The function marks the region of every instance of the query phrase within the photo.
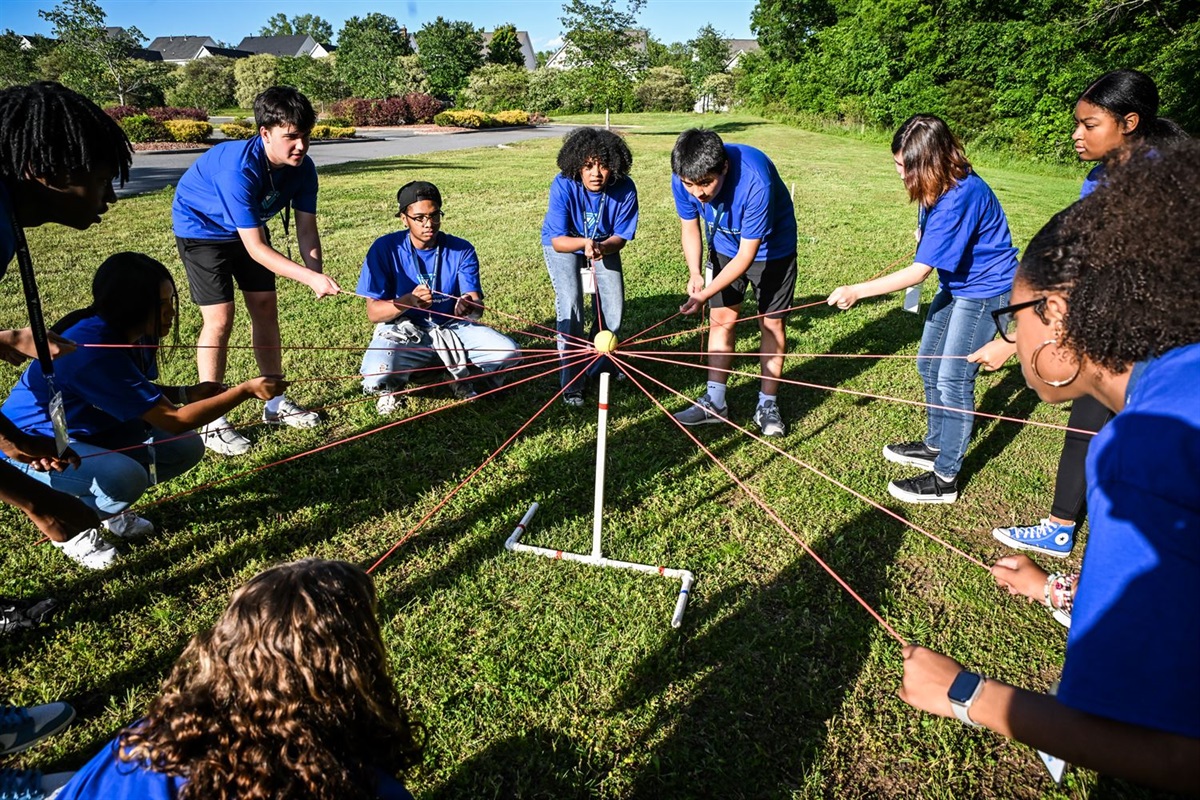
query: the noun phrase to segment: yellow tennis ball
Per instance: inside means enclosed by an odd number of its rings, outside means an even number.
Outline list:
[[[618,339],[611,331],[603,330],[596,334],[593,341],[595,349],[601,353],[609,353],[617,349]]]

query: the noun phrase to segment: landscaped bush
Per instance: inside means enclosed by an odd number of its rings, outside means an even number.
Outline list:
[[[433,121],[434,117],[444,109],[444,104],[436,98],[424,93],[408,93],[404,98],[408,108],[408,114],[411,121],[415,123],[427,124]]]
[[[320,123],[326,125],[333,127],[348,127],[354,124],[352,120],[346,117],[331,116],[320,119]]]
[[[396,126],[414,122],[425,123],[430,121],[443,107],[442,103],[429,95],[417,93],[411,93],[402,97],[393,97],[381,100],[353,98],[338,101],[332,104],[331,109],[333,116],[347,125],[362,126]]]
[[[496,124],[504,126],[524,126],[530,124],[530,116],[527,112],[520,110],[508,110],[493,114],[492,116]]]
[[[197,143],[205,141],[212,134],[213,128],[211,124],[188,119],[169,119],[162,123],[174,141],[184,143]]]
[[[111,118],[119,122],[126,118],[143,114],[143,112],[134,106],[124,105],[119,105],[106,108],[105,111]]]
[[[171,141],[171,136],[162,123],[144,114],[139,114],[119,119],[119,124],[131,142],[137,143]]]
[[[348,120],[352,125],[360,126],[365,125],[369,114],[371,101],[365,99],[351,98],[337,101],[332,104],[330,108],[334,116]]]
[[[434,124],[445,127],[457,127],[477,129],[489,127],[494,124],[494,119],[484,112],[473,109],[465,109],[463,110],[450,110],[441,112],[434,117]]]
[[[356,128],[349,126],[330,126],[329,131],[329,138],[337,139],[352,138],[356,135]]]
[[[219,126],[221,131],[228,139],[248,139],[256,134],[256,129],[250,126],[243,125],[236,123],[226,123]]]
[[[157,121],[162,122],[169,120],[191,120],[199,122],[207,122],[208,118],[207,110],[200,108],[171,107],[156,107],[147,109],[143,112]]]

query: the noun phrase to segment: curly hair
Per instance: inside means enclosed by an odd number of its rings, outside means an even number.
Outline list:
[[[361,569],[345,562],[306,559],[265,570],[238,589],[215,627],[191,639],[143,720],[120,734],[121,759],[143,762],[156,771],[187,779],[180,798],[260,799],[290,797],[345,799],[374,797],[377,769],[394,775],[420,760],[422,728],[408,719],[390,677],[379,625],[373,583]]]
[[[972,168],[959,141],[942,119],[932,114],[917,114],[905,121],[894,134],[891,147],[892,153],[902,158],[905,172],[904,181],[910,200],[927,209],[932,207],[941,196],[969,174]]]
[[[133,155],[132,146],[120,126],[90,100],[57,83],[39,82],[28,85],[16,86],[0,91],[0,176],[6,183],[30,177],[53,178],[91,173],[103,167],[110,168],[123,186],[128,178]]]
[[[610,183],[614,183],[623,179],[629,175],[633,162],[632,153],[622,137],[608,130],[590,127],[585,127],[573,131],[565,136],[557,157],[557,166],[564,177],[579,181],[584,166],[590,161],[594,159],[610,171]]]
[[[1200,142],[1189,140],[1151,151],[1136,150],[1127,161],[1112,168],[1106,184],[1052,220],[1032,241],[1021,262],[1016,279],[1036,292],[1058,292],[1070,297],[1061,342],[1079,355],[1118,375],[1133,363],[1200,340],[1200,176]]]

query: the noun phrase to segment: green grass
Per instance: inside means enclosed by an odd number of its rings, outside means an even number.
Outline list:
[[[588,548],[596,418],[555,404],[377,572],[387,642],[399,685],[430,732],[425,763],[408,781],[425,798],[486,797],[1086,797],[1105,785],[1119,796],[1133,791],[1075,769],[1057,790],[1029,748],[912,711],[895,697],[901,665],[897,644],[629,383],[616,385],[611,409],[605,543],[611,557],[690,568],[698,578],[682,630],[667,626],[677,583],[505,553],[502,542],[532,500],[542,505],[526,540],[567,550]],[[188,637],[214,621],[233,588],[272,562],[312,555],[369,563],[397,540],[554,394],[556,381],[546,378],[310,457],[196,492],[147,511],[162,532],[105,576],[71,566],[10,509],[1,509],[0,595],[59,596],[68,607],[47,627],[0,643],[0,698],[24,704],[68,697],[81,712],[74,727],[8,764],[71,769],[143,709]],[[1065,634],[1042,610],[1011,599],[982,570],[738,433],[708,426],[700,437],[901,633],[995,677],[1040,690],[1057,678]],[[323,169],[320,220],[329,273],[351,288],[369,243],[394,227],[394,190],[409,179],[434,179],[446,200],[446,229],[476,243],[492,308],[552,326],[554,300],[537,239],[558,142],[547,140]],[[764,148],[795,192],[800,234],[797,303],[822,298],[837,284],[866,278],[911,251],[915,209],[907,203],[885,144],[792,129],[750,117],[721,116],[714,125],[727,139]],[[955,506],[903,508],[903,515],[985,560],[1002,555],[989,528],[1041,515],[1049,503],[1061,432],[984,420],[967,456],[963,497]],[[784,449],[887,505],[886,482],[901,473],[878,456],[881,445],[921,434],[921,409],[786,386],[780,402],[791,424]],[[625,251],[628,333],[647,327],[677,309],[686,279],[669,188],[669,147],[694,116],[643,115],[627,121],[643,215],[637,239]],[[47,227],[30,234],[49,318],[81,306],[95,267],[111,251],[139,249],[167,263],[184,286],[171,232],[169,191],[119,202],[95,229],[82,233]],[[821,307],[793,315],[788,347],[799,353],[915,353],[922,322],[892,296],[840,313]],[[153,500],[377,426],[371,402],[331,408],[327,426],[307,431],[253,429],[256,449],[238,461],[208,456],[198,469],[147,497]],[[1078,194],[1078,172],[1010,164],[980,168],[1003,202],[1019,245]],[[279,288],[284,343],[364,347],[370,331],[360,301],[348,297],[314,301],[308,289],[290,283]],[[922,391],[911,360],[789,359],[786,377],[917,399]],[[1014,368],[979,379],[982,410],[1063,423],[1065,411],[1038,404]],[[284,365],[292,379],[351,375],[361,354],[350,349],[289,352]],[[358,398],[356,380],[298,383],[291,395],[315,407]],[[645,362],[647,371],[690,396],[704,386],[701,370]],[[757,381],[734,378],[729,407],[743,423],[753,407]],[[194,381],[194,364],[186,351],[165,365],[166,382]],[[21,325],[22,303],[10,275],[0,323]],[[411,413],[448,406],[449,396],[434,390],[410,404]],[[200,314],[184,303],[181,340],[195,342]],[[231,381],[254,374],[247,350],[231,357]],[[695,351],[693,334],[665,341],[661,349]],[[758,331],[746,324],[738,347],[755,350]],[[249,403],[233,419],[252,421],[260,407]],[[244,316],[234,342],[249,343]],[[683,401],[654,391],[674,411]]]

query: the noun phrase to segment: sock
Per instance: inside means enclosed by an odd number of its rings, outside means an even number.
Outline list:
[[[716,407],[720,408],[725,406],[726,385],[719,382],[707,381],[707,393],[710,399]]]
[[[956,476],[948,477],[943,476],[935,471],[934,473],[936,478],[943,483],[955,483],[956,479]]]
[[[266,402],[266,411],[270,414],[277,414],[279,410],[280,405],[284,399],[284,395],[280,395],[267,401]]]
[[[762,407],[768,403],[776,403],[777,395],[769,395],[760,391],[758,397],[758,407]]]

